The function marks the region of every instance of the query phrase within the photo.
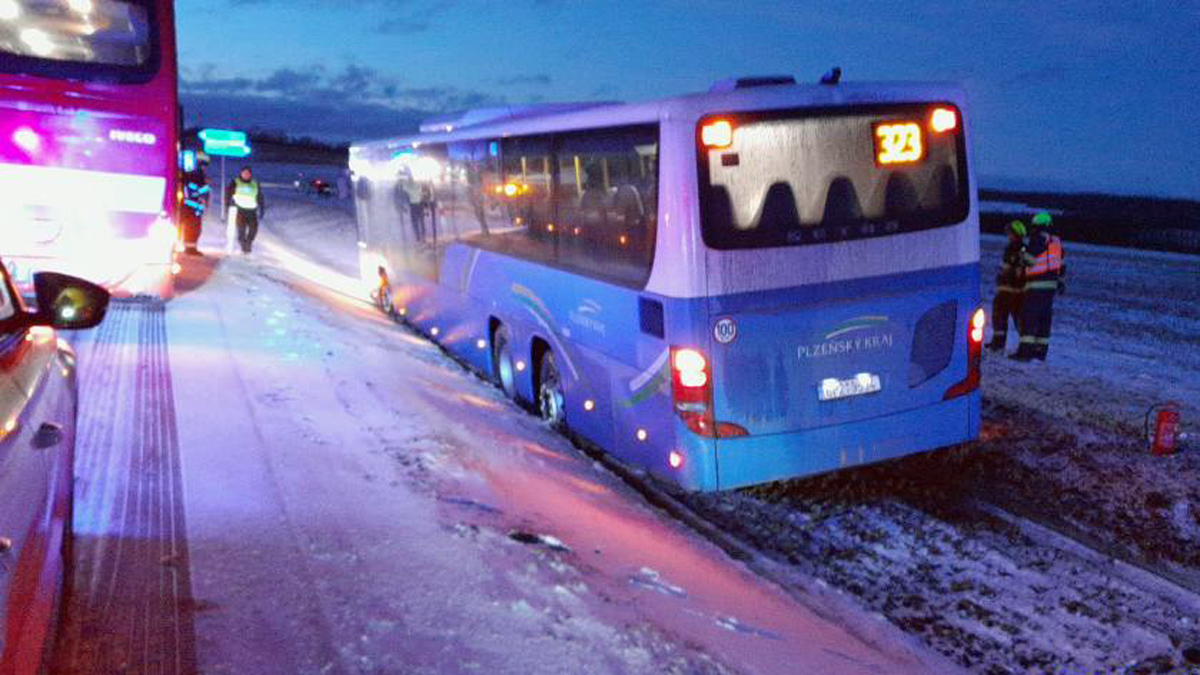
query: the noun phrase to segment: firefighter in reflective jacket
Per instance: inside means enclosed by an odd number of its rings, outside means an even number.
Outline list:
[[[1024,256],[1025,294],[1021,314],[1020,329],[1022,333],[1019,350],[1012,358],[1025,361],[1033,359],[1046,360],[1051,330],[1054,295],[1065,292],[1066,265],[1061,240],[1050,232],[1051,218],[1047,212],[1039,212],[1031,221],[1033,228]]]
[[[231,250],[234,230],[236,230],[236,238],[244,253],[250,253],[258,229],[259,221],[265,210],[262,191],[258,182],[253,179],[251,168],[247,166],[242,168],[239,175],[226,188],[226,205],[229,210],[229,220],[227,230],[227,250]]]
[[[1006,345],[1010,315],[1020,334],[1020,315],[1024,292],[1024,265],[1025,239],[1027,232],[1025,224],[1019,220],[1012,220],[1006,228],[1008,242],[1004,250],[1001,265],[996,277],[996,294],[993,300],[992,311],[993,337],[987,348],[993,351],[1003,351]]]
[[[183,241],[185,245],[185,253],[192,255],[200,255],[197,245],[201,232],[204,214],[207,208],[211,190],[203,167],[207,162],[206,157],[201,156],[196,166],[183,175],[184,195],[182,216],[181,220]]]

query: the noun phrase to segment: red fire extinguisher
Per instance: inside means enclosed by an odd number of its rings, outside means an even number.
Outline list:
[[[1149,409],[1146,418],[1146,429],[1152,453],[1157,456],[1166,456],[1175,454],[1180,420],[1179,405],[1173,401],[1162,404],[1156,404]],[[1152,415],[1154,418],[1152,434],[1150,427],[1150,419]]]

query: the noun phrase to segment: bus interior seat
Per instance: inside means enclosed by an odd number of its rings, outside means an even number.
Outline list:
[[[958,182],[952,168],[944,164],[936,170],[933,180],[929,183],[926,203],[935,204],[945,209],[958,201]]]
[[[710,185],[708,189],[707,202],[704,215],[715,230],[724,230],[729,231],[737,228],[731,197],[727,189],[721,185]]]
[[[831,183],[827,192],[827,196],[822,218],[822,226],[836,226],[850,224],[862,219],[862,208],[853,184],[849,179],[843,176],[838,176]]]
[[[797,204],[793,191],[787,182],[780,181],[772,184],[768,189],[763,201],[758,220],[758,228],[763,231],[784,233],[796,229],[800,226]]]
[[[894,173],[889,176],[886,186],[885,195],[885,216],[890,219],[899,218],[914,213],[920,209],[920,201],[915,187],[912,180],[909,176],[898,173]]]

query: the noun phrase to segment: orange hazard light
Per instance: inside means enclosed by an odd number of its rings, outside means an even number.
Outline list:
[[[940,107],[933,110],[930,119],[930,128],[936,133],[944,133],[956,129],[958,125],[958,118],[957,114],[954,110],[949,108]]]
[[[716,120],[716,121],[706,124],[701,129],[701,140],[704,146],[710,148],[722,148],[729,147],[732,143],[733,125],[727,120]]]

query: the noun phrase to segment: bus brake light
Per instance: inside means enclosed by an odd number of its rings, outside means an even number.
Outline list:
[[[728,120],[717,120],[703,126],[701,130],[701,139],[704,146],[712,149],[716,149],[729,147],[732,143],[733,126]]]
[[[713,389],[710,363],[701,351],[689,348],[672,348],[670,356],[673,396],[676,413],[691,431],[703,437],[716,438],[742,436],[748,435],[748,431],[739,425],[715,420],[712,401]]]
[[[968,327],[969,332],[967,374],[966,378],[950,387],[944,394],[944,400],[949,400],[972,392],[978,389],[982,378],[981,369],[983,333],[986,322],[986,316],[983,308],[977,308],[971,317]]]
[[[930,127],[936,133],[944,133],[956,129],[958,124],[957,114],[953,109],[940,107],[932,112],[930,120]]]

